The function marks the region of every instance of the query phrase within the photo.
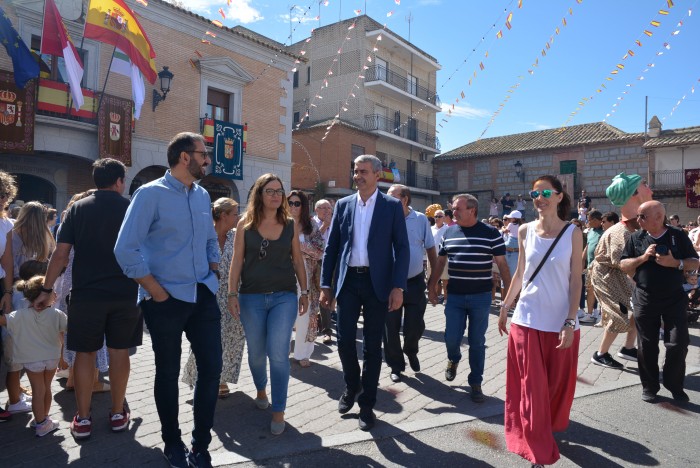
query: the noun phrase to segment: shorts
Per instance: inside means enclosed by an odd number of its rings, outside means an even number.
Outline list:
[[[59,359],[52,359],[50,360],[38,361],[26,363],[22,364],[24,368],[28,371],[33,372],[42,372],[47,371],[56,370],[58,365]]]
[[[128,349],[142,344],[143,326],[143,319],[141,308],[132,300],[82,300],[72,296],[68,307],[67,338],[67,349],[76,352],[97,352],[106,342],[107,348],[118,349]]]

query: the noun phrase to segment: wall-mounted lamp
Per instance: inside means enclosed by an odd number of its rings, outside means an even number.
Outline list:
[[[518,160],[514,165],[516,175],[518,179],[522,182],[524,182],[525,176],[522,163]]]
[[[157,90],[153,89],[153,101],[152,108],[154,112],[160,102],[166,99],[167,94],[170,90],[171,81],[175,74],[169,71],[169,67],[163,65],[163,69],[158,73],[158,77],[160,81],[160,88],[162,92],[162,97]]]

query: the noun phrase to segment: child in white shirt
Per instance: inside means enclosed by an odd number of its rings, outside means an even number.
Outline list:
[[[6,327],[13,340],[13,363],[22,364],[28,376],[32,390],[32,410],[36,424],[35,432],[40,438],[58,429],[58,422],[47,417],[52,402],[51,385],[60,356],[61,348],[60,333],[66,331],[67,317],[63,312],[52,307],[41,310],[34,309],[33,304],[40,294],[44,279],[44,276],[35,276],[26,281],[21,280],[15,284],[32,306],[16,310],[8,315],[0,315],[0,324]]]

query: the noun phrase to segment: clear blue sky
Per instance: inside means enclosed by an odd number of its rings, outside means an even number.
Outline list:
[[[412,16],[410,40],[418,47],[437,58],[442,67],[437,76],[438,93],[445,107],[455,103],[455,114],[438,130],[444,152],[475,140],[486,130],[484,138],[562,126],[577,108],[581,107],[568,125],[602,121],[611,110],[617,110],[606,121],[627,132],[642,132],[644,127],[645,96],[649,96],[649,118],[657,114],[666,129],[700,125],[700,65],[698,49],[700,45],[700,0],[675,0],[671,9],[664,0],[524,0],[518,9],[518,0],[400,0],[398,6],[395,0],[333,0],[325,1],[232,0],[230,8],[224,0],[189,0],[187,6],[205,17],[222,20],[217,11],[221,6],[227,14],[226,26],[242,25],[282,43],[289,44],[291,9],[294,42],[308,37],[312,28],[355,16],[355,10],[361,10],[405,38],[409,36],[408,14]],[[491,116],[504,101],[505,106],[492,124],[488,125]],[[513,12],[511,31],[504,26],[508,12]],[[553,35],[554,41],[544,57],[540,53]],[[609,74],[618,64],[624,65],[617,75]],[[509,87],[520,84],[505,102]],[[684,95],[685,99],[669,118],[673,108]],[[657,19],[661,23],[657,28],[649,23]],[[592,96],[582,108],[578,102]],[[635,54],[622,60],[629,49]],[[495,35],[500,29],[504,33],[500,40]],[[597,94],[602,82],[608,87]],[[669,15],[660,15],[658,10],[667,10]],[[478,74],[469,87],[474,70]],[[651,37],[644,34],[644,29],[653,32]],[[535,69],[532,65],[537,58],[540,63]],[[437,116],[439,123],[446,113]]]

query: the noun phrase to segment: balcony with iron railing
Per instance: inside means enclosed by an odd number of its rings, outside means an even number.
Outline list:
[[[685,173],[684,169],[676,169],[674,170],[670,170],[652,171],[649,183],[651,188],[654,190],[665,190],[663,191],[685,190]]]
[[[390,119],[383,115],[375,114],[365,115],[364,122],[364,129],[368,131],[380,131],[388,133],[397,137],[417,143],[419,146],[432,152],[440,152],[440,142],[433,130],[431,133],[429,127],[427,131],[418,130],[418,121],[413,119],[409,119],[405,122],[401,122],[400,119]]]
[[[438,180],[430,176],[418,173],[414,166],[417,164],[422,164],[426,162],[417,160],[421,157],[417,154],[415,159],[410,160],[406,158],[378,152],[377,155],[383,163],[385,169],[383,178],[379,181],[394,183],[400,183],[410,188],[414,188],[435,191],[439,191]],[[398,179],[395,177],[394,172],[398,172]],[[390,171],[393,174],[389,175]]]
[[[100,94],[92,90],[85,88],[81,88],[84,100],[84,102],[80,109],[76,111],[73,105],[72,97],[68,83],[42,78],[40,78],[38,84],[38,91],[36,111],[37,115],[43,115],[80,122],[92,124],[97,124],[98,119],[97,114],[100,98]]]
[[[388,84],[401,91],[405,92],[421,101],[431,104],[439,109],[442,106],[440,100],[434,89],[427,88],[409,80],[409,72],[393,65],[389,65],[386,67],[379,65],[374,65],[365,70],[364,76],[365,83],[383,82]]]

